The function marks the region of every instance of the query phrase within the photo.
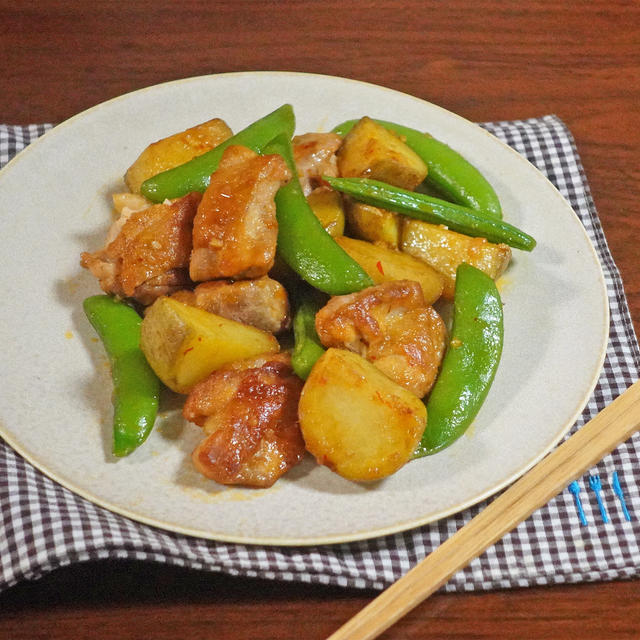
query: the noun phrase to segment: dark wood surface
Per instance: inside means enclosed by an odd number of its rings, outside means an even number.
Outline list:
[[[640,277],[637,242],[640,235],[640,4],[634,1],[529,1],[477,0],[473,2],[424,0],[349,2],[287,0],[254,2],[242,1],[19,2],[0,0],[1,123],[59,122],[90,106],[128,91],[181,77],[242,70],[291,70],[339,75],[384,85],[423,98],[475,121],[526,118],[551,113],[559,115],[573,131],[612,252],[622,274],[636,330],[640,329]],[[375,595],[366,592],[239,579],[149,564],[105,562],[63,568],[35,582],[19,584],[0,595],[0,638],[189,638],[244,639],[324,638],[364,606]],[[630,581],[433,597],[388,631],[383,638],[640,638],[640,581]]]

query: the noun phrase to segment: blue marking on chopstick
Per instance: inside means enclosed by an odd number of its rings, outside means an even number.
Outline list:
[[[631,516],[628,510],[623,492],[620,484],[618,474],[615,470],[612,475],[612,484],[614,492],[619,499],[622,510],[626,520],[631,522]]]
[[[568,487],[569,491],[573,494],[576,506],[580,519],[582,525],[586,526],[588,523],[585,515],[583,509],[579,494],[581,490],[578,482],[574,480]]]
[[[589,485],[594,492],[596,496],[597,501],[601,516],[604,523],[609,523],[609,519],[604,505],[602,501],[601,494],[601,483],[599,475],[595,474],[589,476]]]

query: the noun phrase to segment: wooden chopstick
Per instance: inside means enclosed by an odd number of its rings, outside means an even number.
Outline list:
[[[328,640],[369,640],[375,638],[448,581],[451,576],[469,563],[535,511],[567,487],[570,482],[581,475],[640,428],[640,381],[634,384],[572,436],[536,465],[461,529],[330,636]]]

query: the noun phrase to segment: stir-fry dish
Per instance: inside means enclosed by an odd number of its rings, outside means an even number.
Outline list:
[[[296,134],[293,107],[285,105],[234,134],[223,120],[217,118],[150,144],[125,173],[126,191],[112,195],[116,215],[102,250],[82,253],[81,264],[96,277],[104,293],[84,300],[85,313],[101,338],[111,363],[114,386],[113,454],[128,456],[147,439],[156,419],[162,385],[184,396],[183,417],[202,429],[202,440],[191,456],[198,471],[218,484],[269,487],[309,453],[322,465],[350,480],[361,482],[383,479],[413,459],[439,452],[460,437],[473,421],[489,390],[501,356],[504,312],[495,281],[508,267],[513,249],[532,251],[535,240],[503,219],[498,196],[483,175],[456,151],[426,133],[367,116],[340,124],[331,132]],[[447,304],[453,313],[449,329],[440,313]]]

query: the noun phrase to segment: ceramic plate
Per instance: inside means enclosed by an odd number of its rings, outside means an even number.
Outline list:
[[[2,250],[0,327],[2,388],[0,403],[0,433],[14,449],[50,477],[85,498],[138,521],[186,534],[234,542],[289,545],[351,541],[400,531],[444,517],[490,496],[526,471],[561,439],[584,406],[601,369],[607,337],[608,307],[602,273],[596,255],[576,215],[550,183],[524,159],[476,125],[425,101],[391,90],[345,79],[305,74],[264,72],[215,75],[178,81],[134,92],[97,106],[52,129],[0,172],[0,198]],[[219,115],[236,131],[288,101],[295,107],[298,133],[326,130],[345,119],[369,115],[427,130],[461,152],[485,174],[499,194],[507,220],[536,237],[539,246],[531,253],[516,252],[501,286],[505,307],[505,344],[502,362],[489,397],[467,435],[439,455],[412,462],[387,480],[369,486],[350,483],[307,459],[269,490],[224,488],[200,476],[191,465],[190,454],[202,434],[199,428],[182,421],[176,398],[167,396],[161,420],[145,445],[127,459],[116,460],[110,455],[111,381],[106,357],[80,307],[84,297],[100,292],[95,279],[78,265],[81,251],[101,248],[112,217],[109,194],[124,188],[121,176],[147,143]]]

